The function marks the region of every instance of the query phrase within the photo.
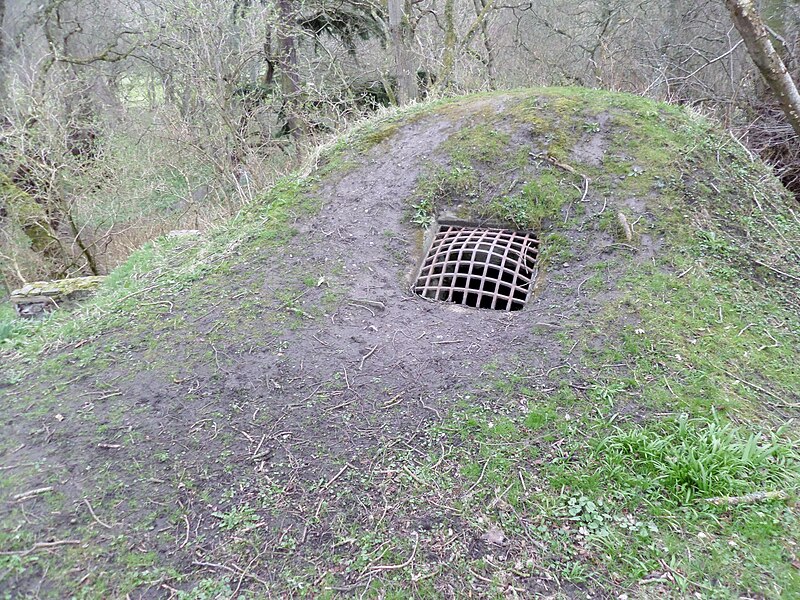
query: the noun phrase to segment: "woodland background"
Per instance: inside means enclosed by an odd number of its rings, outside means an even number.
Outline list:
[[[472,91],[542,85],[575,85],[630,92],[687,106],[718,119],[743,144],[770,163],[788,187],[800,196],[800,142],[750,58],[723,0],[533,0],[280,0],[46,0],[42,3],[0,0],[0,296],[24,281],[107,272],[145,242],[172,229],[206,229],[238,211],[280,176],[294,169],[314,146],[361,118],[397,104]],[[765,0],[756,3],[775,47],[796,82],[800,73],[800,0]]]

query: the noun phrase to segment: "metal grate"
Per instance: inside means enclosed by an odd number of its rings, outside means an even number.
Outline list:
[[[510,311],[521,310],[527,300],[535,273],[535,262],[538,252],[538,241],[529,233],[506,230],[448,225],[440,225],[422,266],[413,289],[414,293],[430,299],[455,303],[478,308]]]

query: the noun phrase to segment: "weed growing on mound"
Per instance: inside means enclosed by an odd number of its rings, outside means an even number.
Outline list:
[[[569,185],[565,178],[551,169],[546,169],[524,184],[519,194],[497,198],[488,205],[485,212],[492,217],[512,224],[519,228],[528,229],[539,229],[545,220],[556,218],[561,212],[562,207],[569,202],[577,200],[580,196],[577,189]]]
[[[412,211],[410,221],[423,227],[428,227],[433,223],[438,208],[444,203],[458,198],[469,197],[473,194],[473,189],[477,181],[476,172],[469,166],[454,166],[448,169],[435,165],[428,165],[426,173],[420,181],[415,195],[416,201],[411,205]]]
[[[785,429],[767,433],[752,433],[728,423],[721,423],[716,416],[710,421],[681,415],[677,420],[625,428],[616,427],[611,434],[593,443],[594,455],[599,464],[600,473],[608,480],[646,495],[653,502],[663,501],[670,505],[688,505],[699,499],[781,489],[798,477],[798,455],[792,442],[784,438]]]

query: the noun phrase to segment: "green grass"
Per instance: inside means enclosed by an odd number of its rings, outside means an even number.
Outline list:
[[[539,229],[545,220],[552,220],[561,214],[562,207],[568,202],[577,200],[580,196],[579,191],[570,185],[572,177],[566,174],[561,174],[552,169],[547,169],[532,177],[530,181],[523,185],[519,194],[497,198],[486,207],[486,213],[496,219],[513,224],[516,228],[525,229]]]
[[[784,437],[784,430],[751,432],[718,419],[690,418],[683,414],[678,419],[625,428],[615,427],[612,432],[593,444],[602,478],[635,490],[653,502],[663,501],[670,505],[689,505],[701,498],[742,495],[753,492],[779,490],[798,481],[800,466],[793,441]]]
[[[229,598],[233,595],[233,591],[230,586],[230,579],[204,579],[199,582],[188,592],[179,591],[177,595],[179,600],[219,600]]]
[[[462,128],[449,137],[443,145],[443,149],[448,153],[455,166],[469,167],[476,163],[494,164],[506,158],[506,152],[511,136],[506,132],[500,130],[491,122]],[[486,115],[486,118],[491,119],[495,115]]]
[[[253,525],[258,521],[258,516],[253,508],[246,506],[237,506],[225,512],[216,512],[212,514],[219,519],[219,528],[226,530],[235,530]]]
[[[515,416],[474,409],[454,413],[433,434],[445,450],[432,449],[428,461],[411,469],[414,477],[408,482],[412,496],[423,506],[431,496],[453,508],[465,521],[480,529],[486,520],[497,524],[511,541],[533,535],[548,548],[543,559],[555,573],[571,581],[582,581],[592,572],[592,582],[628,586],[662,569],[663,560],[673,569],[671,582],[676,598],[694,589],[730,598],[743,589],[799,590],[797,575],[783,565],[788,553],[781,540],[791,540],[798,522],[782,501],[723,509],[704,502],[706,498],[774,489],[797,484],[797,439],[785,432],[747,429],[724,422],[719,418],[681,417],[672,420],[609,425],[608,418],[581,417],[587,402],[562,391],[550,399],[536,398],[525,413]],[[464,553],[453,560],[466,574],[479,563]],[[740,580],[745,566],[755,573],[772,573],[771,577],[747,577],[743,588]],[[712,556],[703,556],[702,546],[713,546]]]
[[[5,341],[10,340],[17,334],[20,328],[20,325],[13,308],[9,303],[0,304],[0,345]]]
[[[420,178],[411,206],[410,221],[424,228],[432,224],[441,208],[448,203],[461,199],[471,197],[474,193],[478,180],[475,170],[469,166],[458,165],[447,168],[431,164],[426,167],[425,172]]]

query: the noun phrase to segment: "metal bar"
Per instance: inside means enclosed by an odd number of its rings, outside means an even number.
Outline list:
[[[475,307],[483,307],[488,300],[489,308],[500,310],[511,310],[524,307],[529,292],[538,252],[538,241],[531,233],[491,228],[481,228],[456,225],[441,225],[435,235],[427,255],[421,266],[414,288],[414,292],[429,299],[452,302]]]

